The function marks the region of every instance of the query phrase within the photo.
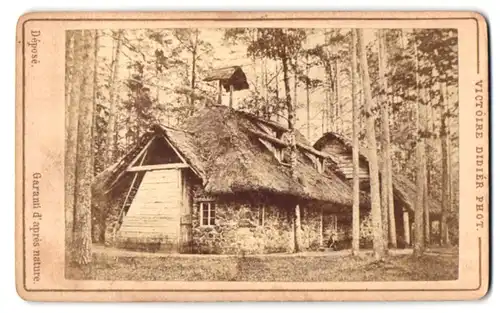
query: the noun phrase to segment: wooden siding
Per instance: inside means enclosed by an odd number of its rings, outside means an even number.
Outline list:
[[[350,151],[346,151],[342,145],[335,143],[330,143],[324,147],[323,151],[332,155],[336,156],[335,158],[337,162],[334,166],[336,169],[336,171],[343,175],[347,179],[353,179],[353,163],[352,154]],[[369,180],[369,171],[368,164],[360,160],[359,177],[361,181]],[[331,164],[332,160],[327,163]]]
[[[177,169],[166,169],[146,172],[138,191],[133,200],[129,210],[118,233],[118,236],[128,238],[141,240],[156,239],[160,239],[163,247],[164,246],[174,251],[179,251],[180,213],[181,215],[182,199],[181,170]]]
[[[189,171],[185,170],[181,172],[181,204],[180,227],[180,253],[192,253],[192,208],[191,186],[188,179],[188,172]]]

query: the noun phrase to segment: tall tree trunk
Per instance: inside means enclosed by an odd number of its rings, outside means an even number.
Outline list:
[[[82,63],[84,64],[82,75],[82,80],[78,124],[78,136],[77,159],[75,196],[75,215],[74,236],[75,258],[76,263],[83,265],[91,263],[91,196],[92,172],[93,168],[92,161],[92,130],[93,108],[93,99],[94,91],[93,80],[94,46],[92,31],[85,29],[83,37],[84,42]]]
[[[380,200],[380,192],[379,171],[377,155],[377,147],[375,131],[375,118],[372,111],[374,107],[370,85],[370,81],[365,44],[364,34],[362,29],[357,29],[358,40],[360,55],[360,63],[362,71],[362,78],[365,103],[366,125],[366,133],[368,144],[368,154],[370,181],[371,207],[373,230],[373,243],[374,255],[376,259],[381,259],[385,254],[383,239]]]
[[[113,66],[110,85],[110,99],[109,114],[109,118],[107,126],[106,147],[106,160],[105,165],[107,166],[111,165],[114,161],[114,150],[115,144],[113,143],[116,125],[116,121],[117,109],[119,98],[119,74],[121,55],[121,49],[123,30],[118,30],[117,34],[116,43],[113,60],[112,64]]]
[[[332,65],[330,61],[330,59],[328,59],[328,75],[330,83],[330,90],[331,88],[330,97],[330,103],[328,119],[328,130],[335,131],[337,130],[337,124],[336,117],[337,109],[335,105],[335,78],[333,75]]]
[[[65,65],[66,69],[65,74],[65,104],[67,109],[69,108],[71,99],[72,81],[74,73],[74,31],[66,31],[65,45],[66,49],[65,54],[66,63]],[[65,126],[68,127],[69,121],[69,114],[65,114]]]
[[[360,224],[359,199],[360,188],[359,185],[359,108],[356,100],[357,90],[357,81],[356,77],[357,67],[357,50],[356,52],[357,41],[356,30],[351,30],[351,82],[352,86],[351,90],[352,92],[351,96],[352,102],[352,138],[353,142],[352,146],[353,168],[353,185],[352,230],[352,255],[359,255]]]
[[[290,144],[291,168],[291,173],[292,179],[296,180],[297,178],[296,168],[297,164],[296,146],[295,129],[295,109],[293,106],[291,99],[289,82],[288,73],[288,59],[286,56],[281,58],[283,69],[283,76],[285,88],[286,103],[287,107],[288,115],[288,125],[290,136]],[[301,237],[300,208],[298,204],[295,207],[293,234],[294,240],[294,252],[301,252]]]
[[[279,90],[279,78],[278,80],[279,74],[278,76],[279,71],[278,64],[278,60],[276,60],[275,63],[275,73],[276,71],[275,78],[275,86],[276,90],[275,91],[276,101],[276,105],[279,106],[279,99],[280,95]],[[273,110],[276,114],[276,119],[279,123],[279,108],[277,107]]]
[[[81,71],[83,67],[82,56],[82,31],[77,30],[75,31],[68,31],[67,35],[73,37],[73,47],[70,55],[68,55],[67,66],[71,66],[71,76],[68,77],[68,82],[70,82],[69,99],[66,109],[67,120],[65,154],[65,226],[66,228],[65,237],[67,253],[67,261],[71,258],[73,249],[72,240],[74,225],[74,212],[76,172],[77,138],[80,95]]]
[[[267,59],[264,59],[264,79],[265,85],[264,83],[265,103],[266,107],[265,105],[266,111],[269,106],[268,92],[269,88],[269,84],[267,66]]]
[[[447,222],[448,218],[449,198],[449,181],[448,151],[447,134],[448,130],[447,126],[448,104],[447,106],[448,98],[447,91],[446,82],[441,82],[441,95],[442,99],[441,110],[441,115],[440,138],[441,142],[442,176],[442,184],[441,211],[440,244],[446,246],[449,244],[448,239],[448,226]]]
[[[452,123],[451,114],[451,109],[449,96],[448,91],[448,86],[446,83],[445,87],[446,101],[446,109],[448,113],[447,118],[447,124],[446,122],[447,128],[446,135],[447,155],[448,177],[448,204],[447,219],[451,211],[453,204],[453,200],[452,177],[453,173],[452,168],[452,162],[451,158],[452,154],[451,137],[451,121]],[[447,230],[446,235],[446,239],[447,245],[449,242],[449,233]],[[445,74],[445,81],[448,81],[448,78]]]
[[[306,122],[307,130],[307,138],[309,142],[311,140],[310,125],[310,81],[309,76],[310,68],[309,61],[309,57],[310,56],[306,55],[306,102],[307,118]]]
[[[323,63],[325,68],[325,72],[328,77],[328,81],[329,83],[331,92],[327,92],[329,98],[326,116],[326,123],[325,127],[326,131],[334,130],[334,125],[336,125],[336,120],[335,122],[333,113],[334,111],[333,104],[334,106],[335,84],[335,80],[333,74],[330,57],[330,52],[328,48],[329,38],[326,32],[325,35],[325,59]]]
[[[190,105],[191,106],[190,111],[191,116],[194,113],[195,109],[195,97],[194,92],[195,94],[196,78],[196,64],[198,49],[198,38],[199,34],[198,30],[195,30],[195,38],[194,45],[192,49],[192,55],[191,76],[191,80],[190,84],[191,88]]]
[[[379,47],[378,60],[379,58],[379,83],[380,87],[379,102],[382,109],[381,115],[381,126],[382,130],[381,151],[382,156],[381,169],[381,212],[384,244],[384,248],[388,249],[389,237],[389,189],[388,175],[389,169],[387,161],[389,157],[389,146],[388,137],[390,136],[389,131],[389,123],[388,106],[386,94],[386,89],[387,85],[385,82],[386,77],[385,48],[385,41],[384,43],[385,36],[381,28],[377,33],[377,39]]]
[[[424,238],[425,246],[429,246],[431,240],[430,236],[431,234],[430,229],[431,227],[430,222],[429,205],[430,185],[429,181],[430,177],[430,163],[428,162],[430,154],[429,145],[429,137],[428,135],[430,131],[429,124],[429,109],[431,102],[428,88],[423,87],[424,96],[425,96],[423,100],[425,103],[423,127],[425,132],[424,143],[424,180],[425,184],[424,189],[423,205],[424,213]]]
[[[94,59],[93,80],[92,113],[91,136],[91,148],[92,176],[96,175],[95,174],[95,163],[96,155],[94,147],[96,135],[96,121],[97,117],[96,114],[97,110],[96,110],[98,99],[98,58],[100,35],[98,30],[94,30]],[[101,231],[104,230],[102,227],[104,223],[101,212],[96,206],[92,206],[92,242],[98,242],[101,237]]]
[[[193,114],[195,109],[195,97],[194,97],[196,78],[196,50],[193,50],[192,55],[192,59],[191,76],[191,80],[190,84],[191,88],[190,103],[191,109],[190,107],[191,113],[192,114]]]
[[[323,61],[324,69],[324,78],[325,84],[324,89],[325,97],[325,101],[322,106],[322,131],[321,133],[323,134],[328,131],[329,131],[329,126],[328,128],[330,117],[330,88],[327,84],[326,86],[326,82],[329,81],[328,66],[327,67],[328,62],[325,60]],[[325,33],[325,46],[327,42],[327,38]]]
[[[340,90],[340,82],[341,78],[339,59],[337,56],[335,59],[335,89],[337,104],[337,116],[338,132],[343,135],[343,111],[341,99],[342,98]]]
[[[425,176],[424,159],[424,142],[422,136],[422,127],[423,109],[424,105],[420,101],[420,82],[418,50],[417,44],[415,38],[414,45],[414,54],[415,52],[414,60],[416,69],[415,73],[416,83],[416,126],[417,130],[416,139],[416,169],[417,175],[416,184],[417,192],[414,211],[415,213],[415,237],[414,254],[418,256],[422,255],[424,250],[424,214],[423,210],[424,200]]]
[[[382,30],[381,37],[382,50],[381,57],[381,61],[383,93],[383,105],[382,118],[383,130],[384,156],[384,162],[385,170],[383,174],[385,173],[385,182],[387,190],[386,189],[388,204],[387,208],[388,210],[388,218],[389,240],[389,247],[395,248],[397,245],[396,227],[394,205],[393,184],[393,180],[392,176],[393,172],[390,131],[390,113],[389,107],[387,74],[386,67],[387,67],[386,56],[386,40],[385,34]]]
[[[298,77],[297,73],[298,63],[298,59],[299,58],[295,57],[294,62],[295,66],[294,73],[294,96],[293,100],[295,108],[297,108],[298,104]]]

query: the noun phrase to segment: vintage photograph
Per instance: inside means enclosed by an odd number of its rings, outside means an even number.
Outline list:
[[[457,280],[459,271],[459,150],[458,29],[451,28],[112,28],[108,29],[71,29],[65,31],[65,146],[64,150],[65,212],[65,278],[75,280],[156,281],[350,282],[377,281],[434,281]]]

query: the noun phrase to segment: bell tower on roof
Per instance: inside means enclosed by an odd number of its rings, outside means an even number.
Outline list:
[[[248,89],[249,87],[245,74],[240,66],[232,66],[223,68],[213,69],[212,71],[208,76],[204,78],[204,81],[210,82],[211,81],[218,81],[219,85],[218,100],[217,99],[218,104],[222,104],[222,88],[224,87],[225,91],[229,93],[229,107],[232,108],[233,104],[233,92],[236,91]]]

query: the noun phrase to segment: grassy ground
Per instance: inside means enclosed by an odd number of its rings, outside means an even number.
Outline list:
[[[346,255],[336,256],[295,256],[277,257],[272,255],[240,257],[234,256],[214,256],[194,257],[165,256],[151,257],[129,256],[113,256],[103,253],[95,253],[92,264],[88,268],[81,270],[69,267],[68,278],[79,279],[105,280],[196,281],[347,281],[397,281],[420,280],[453,280],[458,279],[458,255],[425,255],[419,258],[415,258],[411,255],[395,255],[387,257],[384,261],[375,262],[371,256],[354,257]]]

